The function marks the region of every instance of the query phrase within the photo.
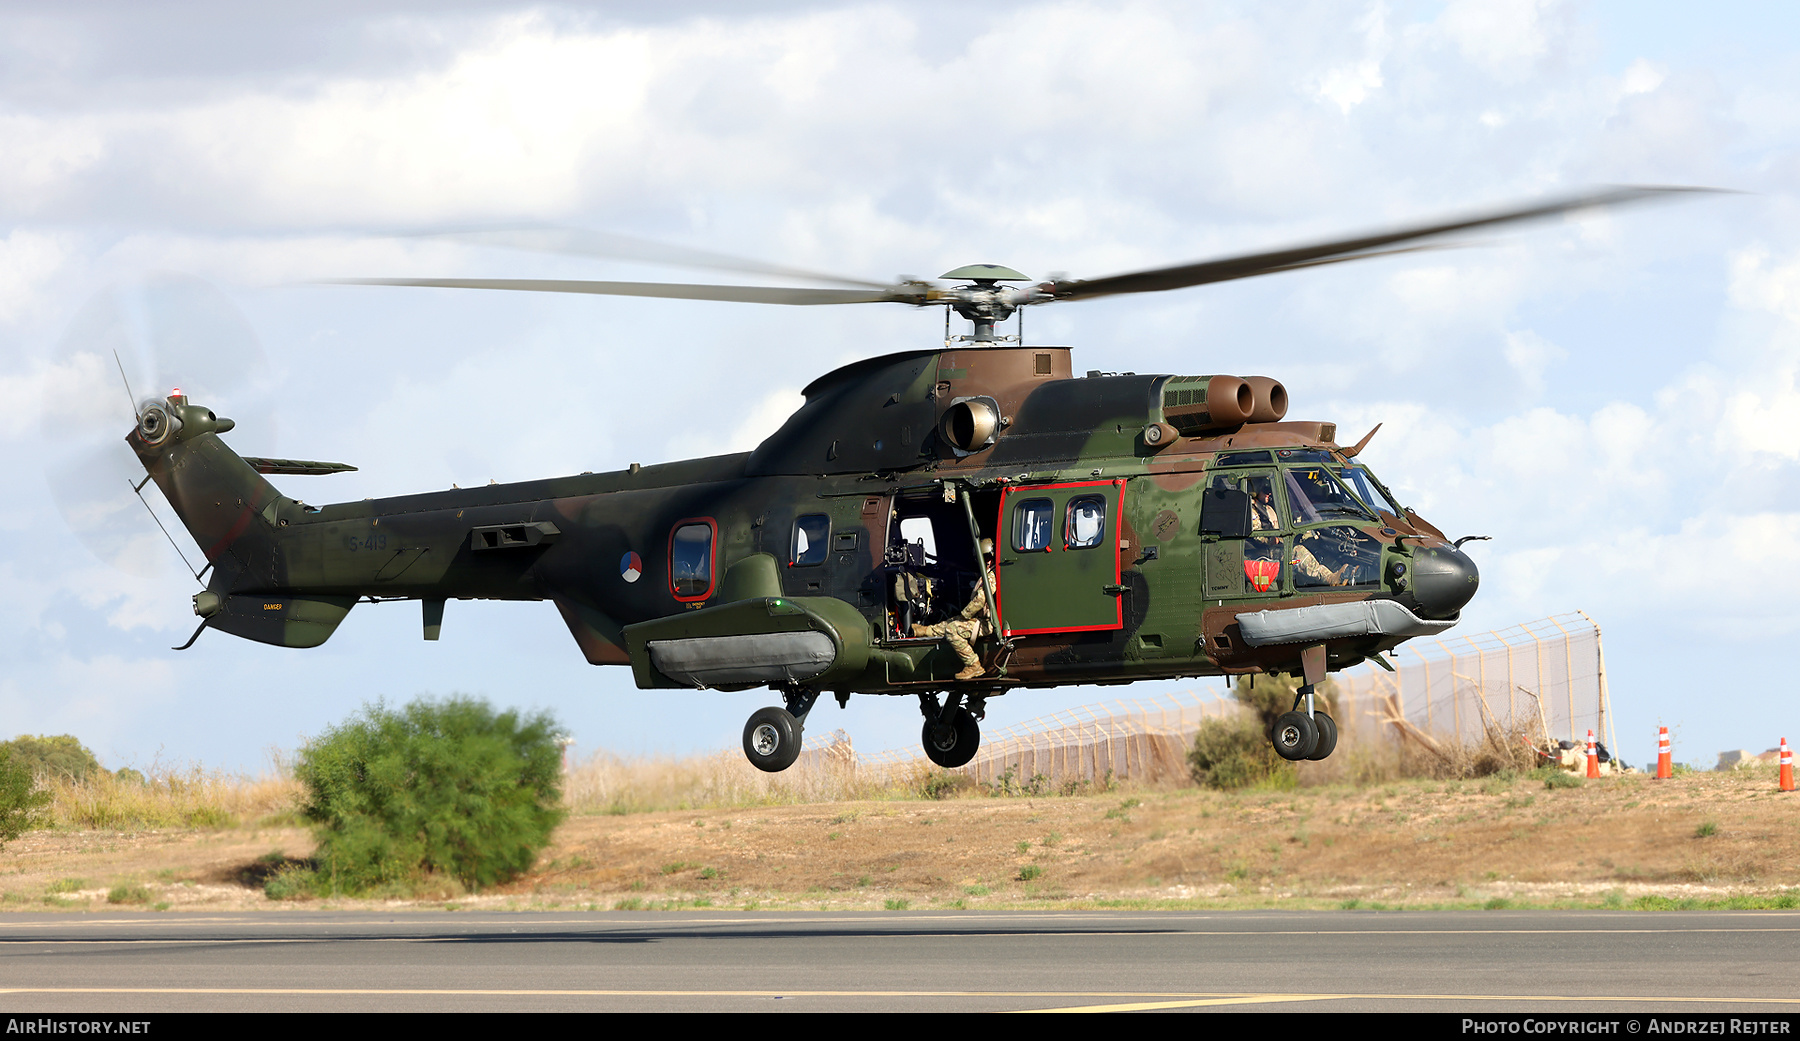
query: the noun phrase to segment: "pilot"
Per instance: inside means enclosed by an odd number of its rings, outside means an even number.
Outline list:
[[[936,637],[945,641],[965,666],[954,676],[959,682],[980,678],[986,671],[970,643],[978,637],[990,635],[992,631],[987,610],[987,590],[995,581],[993,567],[994,545],[991,539],[981,539],[980,546],[986,579],[976,580],[970,599],[956,616],[941,622],[914,626],[912,632],[915,637]]]
[[[1273,502],[1272,488],[1265,479],[1253,481],[1251,485],[1251,527],[1253,532],[1278,530],[1281,524]],[[1334,571],[1326,568],[1296,538],[1292,563],[1304,575],[1331,585],[1343,585],[1348,564]],[[1272,550],[1277,549],[1276,540],[1261,540]]]

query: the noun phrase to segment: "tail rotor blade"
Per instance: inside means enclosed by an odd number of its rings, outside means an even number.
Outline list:
[[[133,488],[146,478],[144,469],[125,441],[145,404],[161,400],[177,387],[210,407],[237,405],[267,386],[268,365],[251,326],[225,294],[208,283],[186,275],[160,273],[97,293],[78,313],[58,347],[46,414],[54,417],[54,448],[46,455],[45,476],[54,503],[72,532],[98,559],[142,578],[167,573],[170,549]],[[257,425],[267,432],[268,420]]]

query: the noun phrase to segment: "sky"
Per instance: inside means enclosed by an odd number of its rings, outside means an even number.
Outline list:
[[[1348,439],[1384,423],[1363,457],[1402,498],[1451,535],[1474,534],[1483,587],[1455,634],[1581,609],[1601,624],[1622,756],[1648,760],[1659,724],[1674,730],[1678,759],[1709,766],[1716,752],[1800,737],[1800,709],[1777,675],[1800,626],[1800,437],[1800,9],[1778,3],[1696,5],[1528,0],[1432,3],[557,4],[368,2],[272,5],[10,2],[0,15],[0,417],[0,733],[75,733],[110,766],[191,765],[254,771],[372,701],[463,693],[557,714],[583,753],[658,755],[736,748],[744,719],[771,693],[638,692],[625,669],[588,667],[550,604],[451,603],[440,643],[422,642],[416,604],[358,606],[324,648],[295,652],[208,633],[186,652],[195,584],[140,506],[102,515],[84,489],[122,487],[117,452],[132,419],[116,374],[96,362],[117,346],[141,393],[175,384],[238,424],[226,438],[240,453],[349,461],[357,473],[276,479],[284,492],[314,503],[581,472],[752,448],[796,407],[807,381],[846,361],[937,343],[942,316],[898,305],[798,307],[319,285],[339,276],[461,276],[711,280],[706,272],[459,245],[431,233],[524,221],[589,228],[859,277],[930,276],[973,261],[1085,277],[1276,246],[1612,184],[1698,184],[1736,193],[1535,224],[1453,249],[1157,294],[1048,305],[1025,314],[1027,340],[1074,346],[1076,370],[1268,374],[1287,384],[1292,417],[1335,421]],[[916,747],[919,718],[910,698],[858,697],[814,710],[809,735],[844,728],[863,752]],[[1221,688],[1216,680],[1014,693],[989,705],[990,727],[1122,696]]]

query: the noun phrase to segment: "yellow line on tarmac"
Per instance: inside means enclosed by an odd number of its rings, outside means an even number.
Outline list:
[[[1264,994],[1119,1004],[1054,1007],[1019,1011],[1053,1013],[1119,1012],[1230,1005],[1333,1000],[1483,1002],[1591,1002],[1709,1004],[1753,1004],[1800,1005],[1800,998],[1774,998],[1695,996],[1585,995],[1403,994],[1370,994],[1327,993],[1323,994]]]
[[[0,994],[288,996],[637,997],[686,998],[964,998],[971,999],[1022,998],[1042,1000],[1139,997],[1153,1000],[1018,1010],[1029,1012],[1114,1012],[1339,1000],[1397,1001],[1572,1003],[1724,1004],[1800,1006],[1800,998],[1710,996],[1358,993],[1224,993],[901,990],[727,990],[408,988],[35,987],[3,987]]]
[[[352,996],[356,995],[481,996],[735,997],[791,998],[800,997],[856,997],[1071,998],[1114,998],[1134,996],[1163,999],[1198,1000],[1246,1000],[1244,995],[1158,992],[964,991],[926,990],[670,990],[618,989],[534,989],[292,988],[120,987],[0,987],[0,994],[144,994]],[[1273,1000],[1279,997],[1270,995],[1253,1000]]]
[[[1026,1010],[1018,1010],[1024,1012],[1093,1013],[1146,1011],[1215,1006],[1328,1000],[1342,998],[1346,995],[1298,995],[1264,994],[1198,999],[1061,1007]]]

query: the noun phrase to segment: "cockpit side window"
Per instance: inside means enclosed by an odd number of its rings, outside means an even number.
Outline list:
[[[1293,580],[1296,589],[1327,587],[1374,587],[1378,584],[1381,553],[1380,541],[1358,527],[1346,524],[1306,530],[1295,541],[1291,562],[1295,568]]]
[[[1335,471],[1342,480],[1351,487],[1362,501],[1373,509],[1386,511],[1397,517],[1404,516],[1402,508],[1384,493],[1378,481],[1362,467],[1354,465],[1347,465]]]
[[[1275,491],[1275,478],[1268,474],[1252,474],[1245,478],[1243,488],[1251,496],[1251,527],[1253,532],[1279,530],[1286,526]]]
[[[1337,520],[1374,521],[1378,518],[1323,465],[1295,467],[1285,471],[1285,482],[1296,525],[1304,525]]]

